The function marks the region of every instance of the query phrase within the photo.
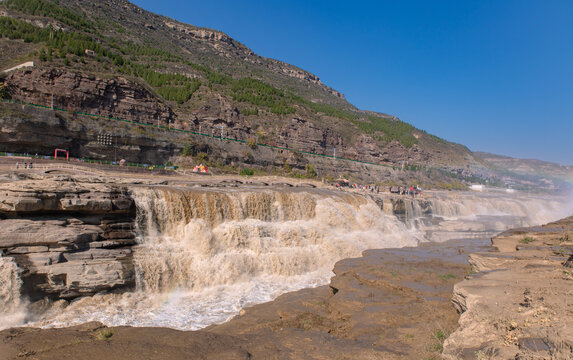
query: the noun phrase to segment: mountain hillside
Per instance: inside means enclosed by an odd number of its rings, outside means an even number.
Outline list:
[[[110,159],[111,151],[97,142],[97,135],[103,133],[114,135],[114,156],[133,161],[166,163],[185,153],[207,160],[220,167],[289,168],[307,169],[307,164],[323,167],[323,175],[337,175],[327,168],[351,171],[344,161],[326,166],[312,159],[318,156],[354,160],[396,168],[433,169],[457,176],[486,178],[491,175],[487,165],[464,146],[448,142],[415,128],[391,115],[359,110],[345,100],[343,94],[324,85],[317,76],[292,65],[259,56],[244,45],[221,32],[186,24],[148,12],[124,0],[89,2],[77,0],[5,0],[0,3],[0,69],[7,69],[32,60],[33,66],[3,73],[0,96],[11,101],[2,103],[3,122],[13,127],[4,127],[0,140],[0,150],[50,153],[56,146],[71,150],[72,156]],[[13,106],[13,102],[39,105],[49,108],[33,119],[24,116],[28,111]],[[272,161],[257,153],[261,145],[280,149],[269,155]],[[186,131],[198,136],[187,138],[173,135],[173,131]],[[234,150],[228,145],[230,140],[250,145]],[[228,141],[213,142],[215,135]]]
[[[573,166],[566,166],[549,162],[531,159],[520,159],[504,156],[481,152],[474,152],[475,155],[485,161],[491,169],[495,171],[502,182],[511,185],[527,186],[531,188],[558,189],[570,187],[573,182]]]

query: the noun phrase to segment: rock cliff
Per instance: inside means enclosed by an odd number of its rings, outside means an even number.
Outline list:
[[[170,107],[161,103],[144,87],[123,77],[107,78],[107,79],[75,72],[52,69],[35,69],[13,72],[8,76],[7,81],[11,85],[12,99],[34,104],[109,117],[113,117],[145,123],[155,124],[159,122],[163,124],[169,124],[174,122],[176,117]]]

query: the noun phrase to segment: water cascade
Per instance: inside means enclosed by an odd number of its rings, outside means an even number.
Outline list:
[[[22,300],[20,295],[21,281],[19,274],[20,270],[12,258],[4,257],[0,252],[0,314],[2,314],[2,320],[0,323],[0,330],[20,324],[26,319],[26,313],[25,302]]]
[[[543,197],[506,194],[489,194],[457,193],[451,194],[435,193],[425,199],[430,209],[428,216],[419,216],[415,209],[413,219],[407,218],[407,222],[423,233],[425,238],[430,241],[443,241],[458,238],[490,238],[503,231],[510,228],[529,226],[546,223],[571,214],[562,199],[547,196]]]
[[[135,188],[133,195],[136,200],[139,243],[134,250],[134,260],[137,277],[137,288],[134,293],[98,295],[77,300],[65,309],[47,315],[37,324],[41,326],[60,326],[96,320],[115,325],[166,326],[183,329],[195,329],[226,320],[235,315],[246,305],[270,300],[284,292],[328,283],[334,263],[340,259],[359,256],[364,249],[375,248],[414,246],[424,238],[414,229],[409,229],[394,216],[385,214],[375,202],[360,195],[325,192],[317,190],[284,189],[278,190],[261,189],[243,190],[180,189],[171,187]]]

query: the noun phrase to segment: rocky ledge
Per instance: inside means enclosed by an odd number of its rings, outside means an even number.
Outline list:
[[[125,188],[112,184],[79,182],[66,176],[57,176],[49,180],[34,179],[0,183],[0,252],[5,256],[12,257],[23,272],[21,276],[23,283],[22,291],[32,302],[43,298],[60,299],[69,299],[117,289],[132,288],[135,284],[135,280],[131,246],[135,244],[134,220],[135,216],[135,205]]]
[[[453,303],[461,314],[459,328],[444,343],[444,358],[452,359],[573,359],[573,216],[565,219],[539,227],[510,230],[492,239],[492,245],[498,251],[470,254],[470,262],[476,272],[454,287]]]

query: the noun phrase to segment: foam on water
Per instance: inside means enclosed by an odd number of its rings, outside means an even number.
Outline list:
[[[305,275],[292,277],[276,276],[264,276],[253,278],[248,281],[210,287],[195,291],[179,289],[161,293],[152,293],[139,291],[131,293],[98,295],[77,300],[64,309],[57,307],[46,314],[43,320],[38,321],[33,325],[44,327],[58,327],[75,325],[90,321],[100,321],[108,325],[121,326],[158,326],[189,330],[196,330],[210,325],[227,321],[238,313],[243,307],[269,301],[283,293],[309,287],[314,287],[326,283],[332,274],[311,273]]]

